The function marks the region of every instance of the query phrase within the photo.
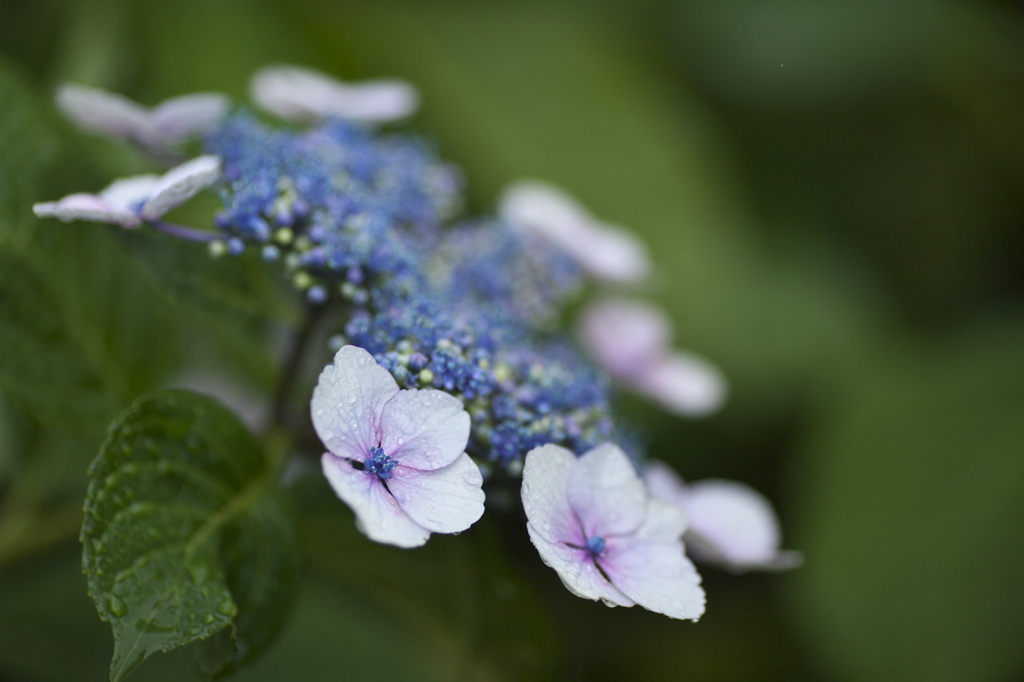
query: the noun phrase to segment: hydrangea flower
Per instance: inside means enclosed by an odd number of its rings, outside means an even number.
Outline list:
[[[736,571],[751,570],[781,570],[795,567],[803,561],[800,552],[780,550],[780,533],[778,520],[769,501],[747,485],[738,482],[712,479],[686,485],[669,466],[661,462],[651,460],[646,467],[644,477],[651,496],[674,504],[685,512],[690,522],[685,537],[689,553],[696,559],[709,563],[719,564]]]
[[[371,122],[385,122],[406,118],[415,112],[419,104],[419,97],[415,87],[403,81],[387,79],[367,81],[356,84],[347,84],[317,71],[293,66],[274,66],[261,69],[254,75],[250,85],[250,93],[254,102],[263,109],[285,120],[306,123],[328,118],[335,118]]]
[[[373,540],[402,547],[422,546],[432,532],[453,533],[465,530],[482,516],[484,496],[480,470],[464,451],[469,436],[470,418],[457,398],[437,390],[400,390],[393,377],[365,349],[344,345],[321,374],[312,396],[311,409],[314,427],[328,450],[322,457],[323,472],[338,496],[354,510],[360,530]]]
[[[580,328],[581,340],[588,353],[616,380],[636,391],[657,400],[664,408],[675,414],[693,416],[707,415],[720,408],[726,397],[727,385],[720,371],[708,361],[691,353],[670,349],[671,327],[667,318],[659,309],[639,301],[620,298],[608,298],[589,305],[582,314]]]
[[[135,143],[152,152],[165,153],[188,141],[207,133],[225,116],[229,108],[229,100],[225,95],[214,93],[197,93],[169,99],[151,109],[143,106],[119,94],[96,88],[75,84],[64,84],[58,90],[56,97],[58,107],[65,116],[84,130]]]
[[[499,212],[502,218],[512,224],[535,232],[545,237],[573,258],[584,269],[598,279],[621,283],[637,283],[647,278],[651,268],[644,244],[635,236],[623,228],[599,222],[594,218],[568,194],[550,185],[537,181],[528,180],[514,183],[503,192],[500,202]]]
[[[698,572],[684,553],[681,536],[686,528],[686,516],[675,506],[650,497],[632,462],[617,446],[606,442],[578,457],[568,450],[551,444],[534,449],[527,455],[523,474],[522,497],[528,521],[529,535],[545,563],[554,568],[567,588],[578,596],[612,605],[630,606],[637,605],[674,618],[696,620],[704,613],[705,597]]]
[[[119,225],[125,228],[136,228],[144,222],[156,222],[166,214],[218,180],[221,172],[220,158],[205,154],[172,169],[162,176],[148,174],[117,180],[97,195],[78,193],[67,196],[55,202],[36,203],[32,208],[37,217],[54,217],[66,222],[85,220]]]

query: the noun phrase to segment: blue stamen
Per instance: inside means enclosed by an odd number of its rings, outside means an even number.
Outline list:
[[[376,475],[382,480],[389,480],[392,476],[392,470],[400,463],[396,460],[393,460],[389,455],[385,454],[380,446],[371,448],[369,457],[364,460],[364,465],[366,470]]]
[[[586,548],[589,553],[594,556],[597,556],[604,552],[606,547],[606,543],[603,537],[596,535],[589,538],[586,543]]]

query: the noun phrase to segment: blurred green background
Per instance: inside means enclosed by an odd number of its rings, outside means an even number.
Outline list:
[[[85,593],[77,534],[87,464],[95,454],[107,422],[138,393],[163,385],[184,369],[216,367],[242,378],[256,396],[266,396],[277,370],[249,309],[231,319],[166,299],[156,280],[102,227],[36,222],[30,203],[103,187],[110,179],[143,167],[127,150],[71,131],[52,109],[51,92],[64,79],[105,87],[150,104],[186,92],[219,89],[244,101],[248,76],[266,62],[299,63],[351,79],[396,75],[420,86],[425,106],[411,125],[467,171],[470,212],[487,212],[504,183],[529,175],[564,186],[603,219],[632,227],[648,241],[660,274],[648,293],[674,315],[678,344],[717,361],[731,381],[731,399],[723,413],[699,423],[663,416],[638,400],[623,407],[649,428],[652,455],[672,462],[686,478],[722,477],[748,481],[776,502],[787,546],[805,552],[805,566],[787,574],[738,576],[707,568],[708,613],[697,625],[575,599],[538,559],[513,516],[495,515],[460,538],[439,537],[412,554],[371,545],[353,530],[350,516],[315,479],[299,485],[298,512],[311,557],[298,605],[279,643],[239,679],[938,680],[1024,680],[1024,94],[1024,4],[895,0],[514,1],[127,0],[1,0],[0,8],[0,326],[0,353],[15,357],[19,326],[31,326],[53,342],[30,350],[47,367],[6,366],[0,396],[0,680],[105,679],[112,640]],[[181,655],[146,662],[136,679],[183,679]]]

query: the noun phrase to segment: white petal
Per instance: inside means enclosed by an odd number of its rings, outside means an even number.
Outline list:
[[[499,202],[499,213],[502,218],[513,225],[527,228],[538,233],[564,248],[585,237],[594,219],[567,193],[549,184],[533,180],[523,180],[512,184],[504,190]]]
[[[148,109],[121,95],[104,90],[75,84],[64,84],[58,90],[56,97],[57,106],[64,115],[82,129],[120,139],[136,139],[145,135],[148,128]]]
[[[726,380],[718,368],[708,361],[696,355],[678,351],[653,364],[631,384],[635,389],[655,399],[666,409],[675,414],[691,416],[705,416],[718,410],[724,402],[728,392]]]
[[[365,471],[356,470],[348,460],[325,452],[322,458],[323,472],[339,498],[351,507],[357,516],[357,524],[360,530],[374,541],[409,548],[423,545],[431,533],[411,519],[399,506],[395,500],[386,490],[377,476]]]
[[[65,197],[56,202],[37,203],[33,207],[34,214],[39,217],[54,217],[66,222],[82,220],[122,225],[124,227],[135,227],[141,222],[138,216],[133,212],[124,208],[112,205],[101,197],[89,194],[74,194]]]
[[[395,79],[382,79],[345,85],[334,93],[327,115],[340,118],[374,122],[387,122],[406,118],[415,112],[419,105],[419,96],[417,90],[406,82]]]
[[[586,349],[599,365],[617,380],[628,382],[642,376],[648,367],[666,354],[670,344],[672,332],[669,320],[661,310],[651,305],[635,300],[619,298],[607,298],[589,305],[582,314],[580,329],[580,335]]]
[[[149,174],[145,174],[116,180],[103,190],[99,196],[110,205],[129,211],[137,216],[141,206],[151,197],[160,181],[160,176]]]
[[[570,504],[582,523],[587,537],[630,534],[642,524],[645,515],[648,496],[643,483],[633,464],[617,445],[605,442],[580,456],[570,470],[567,479],[567,492]]]
[[[544,563],[554,569],[563,583],[569,591],[580,597],[593,600],[601,600],[610,606],[618,605],[628,607],[634,605],[634,601],[625,595],[602,575],[586,551],[572,548],[561,542],[552,542],[542,536],[532,524],[528,524],[528,529],[531,540],[537,549]]]
[[[371,449],[379,444],[381,439],[380,424],[384,406],[400,389],[388,371],[379,365],[367,351],[355,346],[344,346],[336,354],[332,364],[325,367],[319,378],[311,399],[311,411],[313,424],[321,440],[331,452],[358,460],[368,457]]]
[[[423,470],[433,470],[449,465],[464,452],[468,441],[470,429],[470,418],[459,399],[441,390],[400,390],[384,407],[381,419],[381,446],[387,454],[405,466]]]
[[[658,460],[649,460],[644,464],[643,479],[651,498],[663,501],[673,505],[682,511],[685,510],[686,485],[680,476],[667,464]]]
[[[800,562],[799,553],[779,552],[780,536],[779,525],[771,503],[758,492],[742,483],[720,480],[708,480],[690,484],[684,498],[684,508],[691,524],[685,538],[690,553],[699,559],[726,564],[735,568],[788,568]]]
[[[521,495],[531,533],[536,533],[550,543],[570,542],[582,545],[584,540],[580,523],[570,504],[567,490],[569,473],[578,458],[570,451],[560,446],[549,444],[531,450],[526,456],[522,477]]]
[[[262,108],[286,120],[301,122],[309,122],[328,117],[383,122],[403,118],[413,113],[418,106],[418,93],[412,86],[402,81],[394,80],[369,81],[361,84],[347,84],[320,72],[298,67],[279,66],[263,68],[255,74],[250,85],[251,98]]]
[[[484,511],[484,493],[482,489],[483,478],[479,469],[469,456],[463,453],[450,465],[430,471],[423,471],[399,465],[392,472],[392,478],[387,481],[387,485],[398,504],[416,523],[433,532],[456,533],[467,529],[481,517]]]
[[[528,180],[515,183],[505,190],[500,200],[499,213],[508,222],[537,232],[565,251],[593,276],[610,281],[628,283],[640,282],[649,274],[650,264],[643,242],[623,228],[602,223],[594,218],[568,194],[546,183]]]
[[[172,209],[180,205],[218,180],[221,173],[221,163],[219,157],[211,155],[204,155],[191,160],[172,169],[163,176],[154,188],[152,196],[142,207],[141,214],[145,220],[156,220]]]
[[[149,138],[145,141],[150,145],[156,147],[173,146],[208,132],[227,114],[230,105],[228,98],[224,95],[216,93],[197,93],[168,99],[153,109],[149,118]]]
[[[682,541],[664,542],[637,540],[630,543],[623,543],[607,550],[607,558],[602,557],[602,566],[617,588],[644,608],[675,618],[696,620],[703,614],[705,606],[705,594],[700,585],[701,579],[693,564],[684,554]]]

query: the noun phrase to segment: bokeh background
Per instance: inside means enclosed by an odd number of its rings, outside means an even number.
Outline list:
[[[0,5],[0,234],[36,254],[32,273],[0,262],[0,300],[21,286],[45,291],[52,303],[30,312],[71,337],[118,378],[70,410],[60,382],[36,385],[30,409],[5,399],[0,410],[0,680],[104,680],[111,650],[110,632],[86,597],[76,536],[86,471],[110,418],[136,394],[208,364],[247,383],[255,400],[267,395],[278,368],[262,337],[225,331],[220,319],[168,302],[110,231],[95,226],[43,224],[31,218],[30,203],[101,186],[143,166],[125,148],[77,135],[55,115],[50,93],[64,79],[105,87],[150,104],[186,92],[218,89],[245,101],[248,76],[267,62],[298,63],[351,79],[396,75],[420,86],[425,106],[411,125],[467,171],[469,212],[487,212],[504,184],[526,175],[564,186],[603,219],[629,226],[648,241],[660,272],[647,294],[672,313],[679,344],[718,362],[731,381],[731,401],[720,414],[701,422],[664,416],[637,399],[623,409],[646,427],[653,455],[671,462],[688,478],[723,477],[747,481],[775,501],[787,546],[805,553],[805,566],[789,573],[741,575],[705,568],[709,611],[697,625],[575,599],[539,561],[512,515],[498,517],[459,538],[436,538],[418,553],[372,547],[351,528],[351,516],[314,481],[297,504],[311,558],[298,603],[279,644],[238,679],[444,680],[449,679],[983,681],[1024,680],[1024,5],[1018,2],[895,0],[516,1],[126,0],[1,0]],[[147,661],[135,679],[183,679],[180,654]]]

